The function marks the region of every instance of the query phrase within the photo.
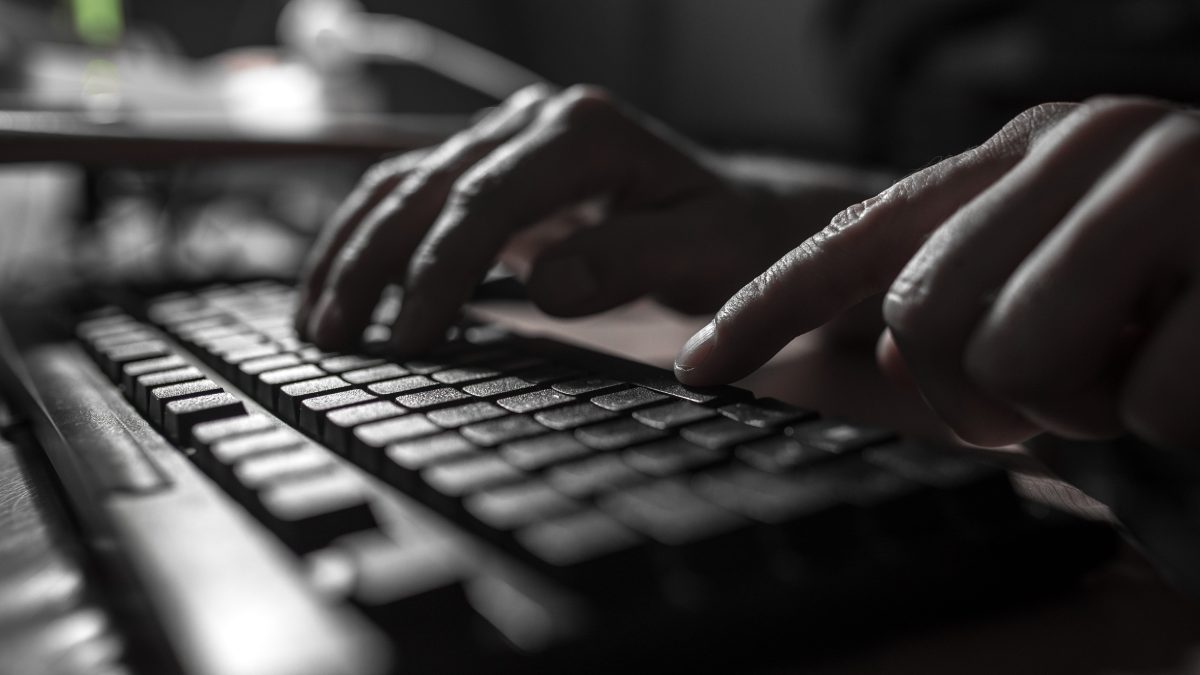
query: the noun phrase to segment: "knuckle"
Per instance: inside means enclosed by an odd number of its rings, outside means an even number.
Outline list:
[[[563,91],[559,96],[554,107],[557,115],[568,122],[574,124],[591,124],[612,118],[617,112],[613,97],[606,89],[593,85],[574,85]]]

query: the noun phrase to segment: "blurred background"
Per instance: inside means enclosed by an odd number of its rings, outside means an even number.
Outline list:
[[[0,0],[0,121],[12,128],[81,124],[83,132],[180,136],[207,141],[313,143],[341,148],[310,161],[222,162],[218,152],[198,161],[185,146],[178,157],[157,157],[153,168],[120,156],[85,170],[56,165],[0,172],[0,203],[22,215],[0,226],[0,277],[9,279],[30,250],[53,256],[73,244],[65,263],[89,273],[223,275],[289,274],[309,240],[364,167],[393,149],[428,142],[466,123],[470,115],[530,81],[598,84],[684,133],[717,150],[799,156],[905,173],[981,141],[1017,112],[1040,101],[1081,99],[1100,93],[1135,93],[1195,104],[1200,94],[1200,0],[606,0],[599,2],[532,0]],[[15,151],[0,141],[0,162]]]

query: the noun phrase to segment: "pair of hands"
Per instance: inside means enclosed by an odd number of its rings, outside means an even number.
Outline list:
[[[683,383],[701,385],[732,381],[754,370],[799,334],[819,328],[852,306],[884,293],[877,359],[886,373],[917,386],[929,405],[963,440],[988,446],[1018,442],[1043,431],[1082,439],[1131,432],[1153,443],[1193,445],[1200,439],[1200,419],[1189,409],[1200,397],[1200,363],[1193,345],[1200,336],[1200,228],[1192,222],[1200,202],[1200,119],[1162,103],[1137,99],[1099,99],[1080,104],[1046,104],[1024,112],[981,145],[921,171],[829,218],[832,204],[856,201],[867,195],[834,179],[766,180],[734,173],[591,88],[525,90],[437,148],[403,155],[371,170],[320,239],[304,276],[296,326],[316,344],[335,349],[355,343],[385,285],[402,282],[406,299],[393,331],[396,350],[414,353],[435,343],[497,256],[510,261],[525,275],[531,300],[553,315],[595,313],[648,293],[684,311],[717,313],[682,349],[675,370]],[[572,209],[600,197],[600,213],[582,219]]]

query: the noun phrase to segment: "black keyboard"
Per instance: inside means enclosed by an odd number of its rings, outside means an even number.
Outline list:
[[[260,282],[179,292],[93,313],[77,324],[77,337],[99,367],[140,414],[293,554],[323,598],[362,616],[397,646],[400,663],[418,670],[598,669],[659,664],[738,662],[748,653],[811,650],[851,629],[909,623],[952,607],[1062,581],[1104,555],[1108,533],[1032,507],[1017,496],[1005,471],[959,452],[899,438],[885,430],[849,424],[734,388],[694,389],[653,368],[466,320],[454,329],[445,344],[419,359],[393,360],[383,349],[389,312],[385,302],[360,354],[329,354],[298,339],[292,328],[293,290],[277,283]],[[435,538],[410,527],[402,510],[414,503],[446,526]],[[502,578],[505,583],[483,584],[482,576]]]

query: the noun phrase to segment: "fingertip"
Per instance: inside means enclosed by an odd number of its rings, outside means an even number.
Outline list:
[[[321,296],[305,324],[305,333],[312,342],[323,349],[331,349],[342,348],[350,342],[348,328],[346,324],[342,307],[333,294],[326,292]]]
[[[711,321],[693,335],[682,347],[674,363],[674,369],[677,379],[684,384],[696,385],[717,384],[711,380],[711,375],[706,370],[705,365],[711,361],[711,356],[716,347],[717,341],[717,329],[715,321]]]

